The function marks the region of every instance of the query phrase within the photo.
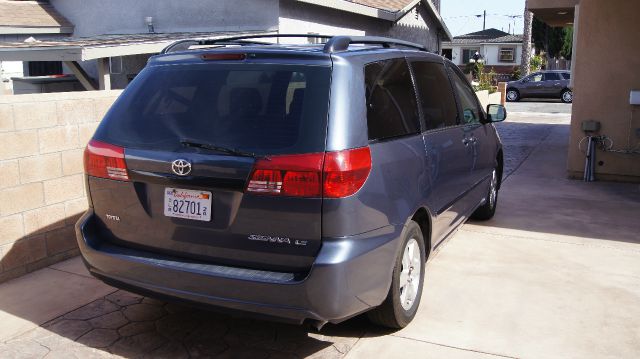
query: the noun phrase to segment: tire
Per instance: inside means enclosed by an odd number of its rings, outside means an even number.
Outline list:
[[[514,89],[508,89],[506,93],[506,100],[509,102],[516,102],[520,100],[520,94],[518,90]]]
[[[499,188],[498,190],[498,170],[497,168],[492,171],[492,177],[487,195],[485,198],[485,203],[481,206],[476,209],[471,216],[472,219],[479,220],[489,220],[494,216],[497,205]]]
[[[410,221],[402,241],[402,249],[396,258],[392,274],[392,282],[386,299],[380,306],[368,312],[369,319],[375,324],[389,328],[398,329],[406,327],[415,317],[420,302],[424,281],[426,258],[424,237],[418,224],[414,221]],[[414,272],[418,265],[419,273]],[[416,280],[420,281],[415,285]]]
[[[571,90],[567,89],[566,89],[562,91],[561,96],[560,98],[563,103],[572,103],[573,95]]]

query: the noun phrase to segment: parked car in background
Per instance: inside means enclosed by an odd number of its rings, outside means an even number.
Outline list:
[[[449,61],[415,44],[384,38],[334,36],[324,45],[270,45],[233,39],[207,40],[175,44],[167,53],[153,57],[107,113],[85,151],[85,172],[90,208],[75,227],[83,259],[92,274],[110,284],[147,295],[260,314],[321,327],[368,311],[373,322],[396,329],[406,326],[415,316],[421,297],[427,259],[430,252],[468,218],[489,219],[494,215],[503,169],[502,145],[492,123],[506,119],[506,110],[500,105],[489,105],[486,113],[461,71]]]
[[[571,103],[573,96],[572,91],[569,87],[570,79],[570,72],[562,70],[550,70],[537,72],[516,81],[512,81],[507,84],[506,100],[511,101],[518,101],[523,98],[556,98],[565,103]]]

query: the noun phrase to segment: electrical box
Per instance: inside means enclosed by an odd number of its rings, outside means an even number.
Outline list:
[[[630,93],[630,105],[640,105],[640,90],[631,90]]]
[[[600,122],[598,121],[590,120],[588,121],[583,121],[581,126],[583,132],[595,132],[599,131],[600,127]]]

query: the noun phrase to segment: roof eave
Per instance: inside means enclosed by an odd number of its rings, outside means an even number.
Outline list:
[[[402,18],[418,4],[421,2],[425,4],[429,12],[435,19],[438,23],[439,29],[444,36],[442,40],[451,41],[453,37],[440,14],[430,0],[414,0],[402,9],[396,12],[389,11],[343,0],[296,0],[296,1],[335,9],[351,13],[380,19],[396,23]]]
[[[296,0],[296,1],[330,8],[364,16],[376,18],[393,22],[397,21],[396,15],[397,13],[375,8],[360,4],[341,0]]]
[[[451,33],[440,14],[431,1],[427,0],[420,0],[426,5],[431,15],[435,18],[439,25],[443,35],[442,41],[452,41],[453,37]],[[419,1],[415,1],[416,5]]]
[[[74,26],[14,26],[0,25],[0,35],[20,35],[43,34],[73,34]]]

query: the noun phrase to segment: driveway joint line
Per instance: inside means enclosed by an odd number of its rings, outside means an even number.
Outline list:
[[[520,168],[530,157],[540,146],[543,143],[547,140],[553,131],[554,130],[550,127],[546,135],[542,138],[534,145],[533,145],[531,149],[515,168],[502,179],[501,185],[505,183],[511,176],[517,172]]]
[[[518,357],[502,354],[493,353],[484,351],[466,348],[459,347],[451,345],[443,344],[429,341],[421,339],[411,338],[400,335],[394,334],[389,335],[399,338],[416,341],[434,345],[465,351],[484,354],[489,355],[505,358],[514,359],[518,359]]]
[[[528,237],[520,235],[514,235],[480,231],[479,230],[467,229],[462,228],[461,230],[473,233],[477,233],[501,237],[513,238],[517,239],[541,241],[554,243],[571,245],[603,249],[609,249],[618,251],[622,252],[633,253],[640,253],[640,250],[629,249],[613,247],[613,246],[598,245],[586,243],[580,243],[547,239],[532,237]],[[601,240],[603,239],[591,238],[594,240]]]
[[[70,274],[77,276],[78,276],[89,279],[97,280],[96,278],[87,276],[72,272],[56,268],[50,267],[46,267],[46,268],[58,271],[65,273]]]

